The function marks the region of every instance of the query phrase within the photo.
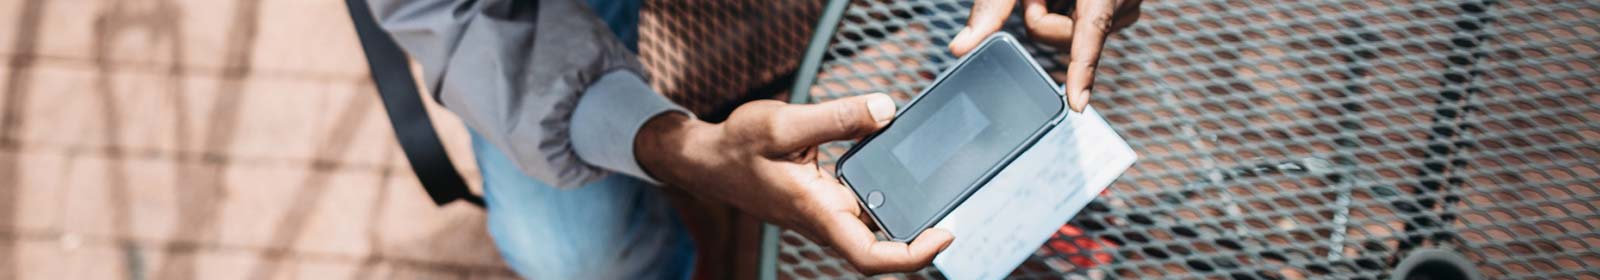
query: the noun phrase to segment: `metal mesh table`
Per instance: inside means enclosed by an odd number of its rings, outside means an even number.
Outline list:
[[[1600,278],[1600,212],[1600,88],[1600,1],[1427,1],[1405,2],[1339,1],[1277,4],[1212,1],[1146,1],[1141,21],[1108,40],[1091,101],[1141,155],[1140,161],[1011,275],[1023,278],[1151,278],[1162,277],[1262,279],[1335,278],[1385,278],[1405,274],[1400,267],[1438,265],[1428,256],[1456,256],[1472,270],[1490,279]],[[815,102],[871,92],[887,92],[904,102],[955,60],[944,46],[964,24],[971,1],[832,1],[826,10],[794,88],[796,102]],[[791,232],[771,235],[769,278],[862,278],[833,252]],[[1065,56],[1047,46],[1033,45],[1031,51],[1059,80]],[[845,150],[849,143],[832,143],[823,148],[824,167]],[[931,267],[900,278],[940,278]],[[1006,29],[1025,38],[1016,14]]]

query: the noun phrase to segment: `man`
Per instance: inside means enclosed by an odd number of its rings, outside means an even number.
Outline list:
[[[894,116],[895,104],[887,95],[873,94],[812,105],[791,105],[769,100],[750,102],[738,107],[721,123],[707,123],[648,88],[634,53],[639,0],[451,1],[372,0],[371,7],[380,25],[423,67],[424,79],[443,104],[463,119],[472,130],[473,147],[483,174],[490,232],[507,263],[522,276],[541,279],[687,278],[695,253],[683,226],[657,188],[676,188],[703,199],[730,205],[739,210],[830,245],[863,273],[919,270],[954,239],[947,231],[930,229],[908,244],[875,240],[852,193],[816,165],[816,146],[825,142],[860,138],[880,129]],[[1013,1],[980,1],[970,26],[951,46],[960,55],[998,28]],[[1048,18],[1041,1],[1028,1],[1030,19]],[[1111,14],[1118,2],[1077,6]],[[1110,26],[1102,24],[1098,33],[1074,29],[1078,34],[1099,34],[1093,52]],[[1042,20],[1045,27],[1058,27],[1058,20]]]

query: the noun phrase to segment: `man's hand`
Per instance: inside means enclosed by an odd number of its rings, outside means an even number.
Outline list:
[[[1066,96],[1070,107],[1075,111],[1082,112],[1091,93],[1093,77],[1104,41],[1109,34],[1136,22],[1140,14],[1138,7],[1142,0],[1077,0],[1069,16],[1050,12],[1045,0],[1024,0],[1024,19],[1029,37],[1069,50],[1070,58],[1067,75]],[[967,26],[956,35],[949,45],[950,50],[957,56],[963,56],[975,48],[988,36],[998,31],[1014,7],[1015,0],[977,0],[972,8]],[[1059,1],[1051,4],[1072,4],[1074,1]]]
[[[678,187],[698,197],[729,204],[756,217],[799,232],[810,239],[830,244],[863,273],[872,274],[894,271],[912,271],[927,266],[936,254],[952,242],[953,236],[945,230],[928,229],[909,244],[877,240],[863,220],[864,215],[853,192],[817,165],[817,147],[824,142],[862,138],[886,126],[896,111],[893,101],[884,94],[872,94],[812,105],[791,105],[769,100],[754,101],[737,108],[724,123],[716,124],[706,123],[677,114],[664,114],[647,122],[636,139],[636,157],[647,172],[668,185]]]

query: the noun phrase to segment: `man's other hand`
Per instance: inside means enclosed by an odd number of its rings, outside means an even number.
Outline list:
[[[830,141],[858,139],[877,131],[889,123],[896,110],[892,98],[882,94],[871,94],[811,105],[792,105],[770,100],[753,101],[737,108],[724,123],[716,124],[705,123],[679,114],[663,114],[647,122],[635,140],[637,158],[645,170],[664,183],[705,199],[729,204],[753,216],[799,232],[812,240],[830,244],[861,272],[868,274],[917,270],[927,266],[937,253],[954,241],[950,233],[940,229],[928,229],[908,244],[877,240],[869,228],[855,195],[817,164],[817,146]]]
[[[1091,92],[1094,74],[1104,41],[1109,34],[1135,23],[1140,16],[1139,7],[1142,0],[1087,0],[1069,1],[1023,0],[1024,20],[1029,37],[1069,51],[1068,69],[1065,93],[1069,105],[1074,111],[1083,112]],[[985,38],[998,31],[1015,6],[1015,0],[975,0],[967,25],[950,41],[949,48],[957,56],[963,56],[978,46]],[[1072,5],[1070,15],[1051,13],[1048,5]]]

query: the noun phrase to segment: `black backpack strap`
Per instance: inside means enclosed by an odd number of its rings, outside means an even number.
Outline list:
[[[432,124],[410,70],[408,57],[386,32],[379,28],[365,0],[345,0],[368,62],[369,70],[399,143],[413,170],[424,189],[436,204],[441,206],[459,199],[483,207],[483,198],[472,193],[465,181],[451,162]]]

